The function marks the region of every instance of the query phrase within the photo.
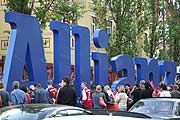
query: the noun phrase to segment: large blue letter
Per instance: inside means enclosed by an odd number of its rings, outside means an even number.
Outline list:
[[[12,89],[12,82],[15,80],[19,80],[17,81],[22,82],[23,71],[25,63],[26,63],[28,72],[28,75],[29,81],[23,84],[34,84],[34,82],[40,82],[44,88],[46,84],[44,84],[48,79],[45,60],[41,32],[39,23],[37,19],[37,18],[27,15],[16,13],[11,12],[7,12],[5,15],[5,21],[11,25],[11,30],[8,48],[7,52],[6,57],[5,65],[3,73],[3,82],[5,85],[5,89],[9,91],[13,90]]]
[[[94,81],[95,85],[102,84],[107,85],[108,83],[108,55],[106,53],[102,53],[94,52],[92,54],[92,58],[94,61],[94,73],[95,79]],[[108,36],[106,31],[105,30],[97,29],[96,31],[95,29],[94,35],[94,39],[93,37],[94,43],[94,45],[98,48],[106,48],[108,45]]]
[[[123,72],[124,76],[113,82],[112,87],[111,85],[112,90],[115,90],[118,86],[122,84],[123,85],[127,84],[134,85],[135,85],[135,77],[134,66],[133,59],[128,55],[119,55],[117,56],[116,56],[111,59],[112,71],[113,72],[117,72],[121,70],[123,70]]]
[[[78,98],[81,94],[81,82],[83,81],[87,82],[88,85],[90,85],[90,36],[89,29],[87,27],[77,26],[73,26],[72,29],[72,33],[74,34],[75,38],[75,86]]]
[[[160,75],[164,77],[164,81],[166,85],[169,85],[174,84],[175,81],[176,71],[177,73],[176,64],[175,62],[167,61],[160,61],[159,63]]]
[[[64,76],[70,76],[70,62],[71,64],[70,55],[71,57],[70,50],[70,28],[68,24],[60,22],[51,21],[50,25],[50,29],[53,31],[54,35],[54,83],[57,84],[59,83]]]
[[[135,63],[137,67],[137,82],[139,83],[140,80],[148,80],[153,81],[155,87],[157,87],[159,85],[159,81],[160,77],[159,74],[159,70],[158,63],[156,59],[140,58],[135,58]]]

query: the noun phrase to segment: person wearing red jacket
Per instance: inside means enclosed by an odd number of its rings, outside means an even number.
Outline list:
[[[82,108],[87,109],[91,109],[92,107],[92,94],[91,90],[87,87],[87,83],[86,82],[82,82],[81,84],[82,92],[81,100]]]

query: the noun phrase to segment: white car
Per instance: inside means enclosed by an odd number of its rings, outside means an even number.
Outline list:
[[[79,116],[73,116],[59,117],[47,118],[43,120],[145,120],[145,118],[135,118],[131,117],[119,116],[115,116],[101,115],[83,115]]]

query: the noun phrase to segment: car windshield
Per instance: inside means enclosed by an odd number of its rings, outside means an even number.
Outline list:
[[[172,116],[173,112],[173,108],[174,102],[170,101],[158,101],[154,100],[150,101],[146,100],[148,101],[144,100],[146,101],[140,101],[135,104],[130,110],[130,112],[135,112],[142,113],[149,116],[154,117],[168,117]]]

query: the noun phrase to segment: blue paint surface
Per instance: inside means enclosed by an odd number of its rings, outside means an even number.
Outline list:
[[[61,22],[51,21],[50,24],[50,28],[53,32],[54,36],[54,84],[56,85],[61,82],[62,78],[65,76],[70,76],[71,65],[71,61],[70,46],[70,26],[68,24]]]
[[[48,77],[46,68],[46,64],[44,54],[43,44],[42,39],[40,27],[39,23],[36,17],[31,16],[12,12],[7,12],[5,15],[5,21],[11,25],[11,31],[9,41],[4,68],[2,81],[3,81],[5,88],[8,92],[12,90],[12,83],[14,80],[18,80],[22,86],[23,84],[27,85],[33,84],[37,82],[41,83],[43,87],[46,87],[44,83],[48,80]],[[24,66],[26,63],[29,81],[29,82],[22,83],[23,73]]]

